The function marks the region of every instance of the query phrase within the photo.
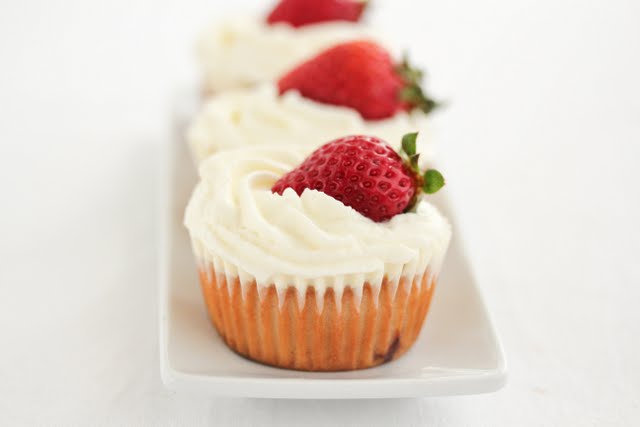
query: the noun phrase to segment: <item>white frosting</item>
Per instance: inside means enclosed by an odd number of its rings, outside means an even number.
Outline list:
[[[251,89],[242,89],[226,92],[213,97],[205,104],[188,129],[187,138],[196,162],[200,162],[208,156],[223,149],[234,148],[245,146],[286,145],[297,145],[304,148],[307,154],[319,146],[334,139],[352,134],[366,134],[380,137],[396,148],[400,146],[402,136],[409,132],[419,131],[418,147],[423,162],[433,158],[433,150],[428,142],[427,118],[424,113],[417,111],[410,113],[402,112],[389,119],[374,121],[366,121],[354,109],[324,104],[302,97],[295,91],[288,91],[280,97],[274,84],[265,84]]]
[[[376,289],[384,277],[394,280],[404,276],[409,278],[420,277],[427,272],[432,275],[438,275],[452,233],[449,223],[434,206],[424,200],[418,201],[415,211],[398,215],[386,222],[376,223],[324,193],[307,189],[300,197],[290,188],[281,195],[273,194],[270,189],[277,179],[300,163],[305,157],[304,149],[282,146],[227,150],[210,157],[200,165],[200,180],[186,209],[185,224],[190,233],[195,254],[202,266],[215,266],[216,273],[225,274],[229,278],[240,277],[242,283],[252,283],[254,279],[260,288],[273,283],[279,292],[294,285],[302,297],[307,286],[311,285],[321,292],[323,287],[332,286],[339,296],[346,285],[352,287],[358,298],[365,281]]]
[[[212,92],[256,84],[262,82],[275,80],[293,67],[323,50],[341,42],[357,39],[373,39],[374,32],[362,25],[348,22],[335,22],[321,23],[304,26],[297,29],[283,23],[268,25],[263,17],[238,17],[215,24],[201,37],[197,46],[199,59],[203,73],[205,89]]]

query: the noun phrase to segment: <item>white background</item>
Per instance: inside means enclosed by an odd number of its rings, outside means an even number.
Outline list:
[[[197,0],[27,1],[0,2],[0,425],[56,424],[61,425],[329,425],[564,426],[636,425],[640,424],[640,5],[639,1],[529,0],[442,1],[375,0],[371,20],[411,47],[414,59],[428,66],[430,87],[450,104],[438,117],[440,153],[450,192],[460,210],[464,237],[508,356],[509,384],[496,394],[453,398],[362,401],[300,401],[229,399],[165,392],[159,378],[157,327],[157,162],[161,143],[169,136],[172,92],[195,79],[191,44],[205,22],[247,5],[256,10],[268,8],[268,2]]]

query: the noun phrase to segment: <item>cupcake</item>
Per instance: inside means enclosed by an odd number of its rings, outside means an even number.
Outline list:
[[[224,149],[237,147],[281,144],[286,145],[298,144],[309,153],[326,141],[348,134],[372,134],[394,143],[399,142],[405,133],[418,130],[423,136],[428,133],[427,115],[436,104],[420,89],[421,73],[411,68],[406,62],[395,60],[384,47],[370,41],[354,41],[337,45],[298,65],[284,74],[274,83],[266,83],[258,87],[229,91],[210,98],[197,115],[189,127],[187,137],[196,164],[210,155]],[[424,159],[431,158],[432,148],[423,143],[420,148]]]
[[[444,183],[438,171],[419,172],[415,150],[415,133],[404,138],[402,158],[386,143],[375,137],[349,136],[325,144],[305,159],[305,150],[298,146],[274,146],[246,147],[218,152],[200,164],[200,178],[186,210],[185,220],[197,262],[204,298],[213,325],[230,348],[241,355],[257,362],[284,368],[313,371],[351,370],[372,367],[397,358],[409,349],[417,337],[429,308],[451,234],[450,224],[427,199],[426,193],[437,191]]]
[[[288,69],[328,47],[345,41],[366,38],[378,39],[374,31],[359,23],[365,5],[365,1],[353,0],[283,0],[266,16],[240,17],[227,19],[212,26],[202,36],[197,45],[197,52],[203,75],[204,91],[209,94],[240,87],[245,87],[264,82],[272,81]]]

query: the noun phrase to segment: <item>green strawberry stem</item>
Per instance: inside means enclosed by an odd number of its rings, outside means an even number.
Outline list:
[[[419,173],[418,158],[419,160],[419,153],[417,153],[416,142],[418,134],[417,132],[415,133],[410,133],[403,136],[402,141],[402,148],[403,152],[407,155],[410,167],[415,172]]]
[[[397,66],[397,71],[404,81],[406,85],[400,92],[400,99],[408,104],[413,108],[418,108],[426,114],[430,113],[435,108],[439,105],[435,100],[425,94],[421,86],[423,77],[423,72],[418,69],[412,68],[408,61],[408,57],[405,55],[401,64]]]
[[[418,132],[414,133],[409,133],[403,136],[402,141],[400,154],[409,168],[414,172],[416,184],[416,192],[412,200],[407,207],[407,211],[411,209],[415,204],[420,193],[433,194],[440,190],[446,184],[443,176],[437,169],[428,169],[423,172],[419,169],[418,159],[420,154],[417,151],[417,142]]]

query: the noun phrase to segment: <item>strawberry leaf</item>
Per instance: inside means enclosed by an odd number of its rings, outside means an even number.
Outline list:
[[[402,139],[402,149],[407,155],[410,158],[415,155],[417,150],[416,146],[416,142],[418,134],[417,132],[413,133],[409,133],[404,135]]]
[[[430,169],[425,172],[423,177],[424,183],[422,189],[425,193],[430,194],[436,193],[439,190],[446,184],[444,178],[440,172],[434,169]]]
[[[403,88],[400,92],[400,99],[405,102],[409,104],[413,107],[422,110],[426,114],[430,113],[434,109],[440,105],[436,101],[424,94],[424,93],[421,87],[417,85],[411,85]]]
[[[418,108],[427,114],[437,107],[438,103],[426,94],[421,86],[422,84],[423,75],[422,71],[411,67],[406,54],[402,62],[398,65],[396,69],[398,73],[404,81],[405,87],[401,89],[399,94],[400,100],[407,103],[413,108]]]

